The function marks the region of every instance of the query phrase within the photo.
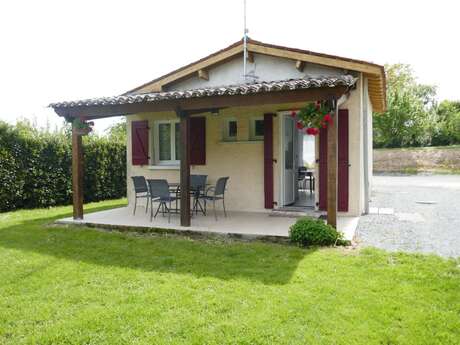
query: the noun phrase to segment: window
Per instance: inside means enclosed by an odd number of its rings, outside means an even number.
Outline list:
[[[253,140],[263,140],[264,136],[264,119],[261,117],[255,117],[257,118],[252,118],[250,124],[250,139]]]
[[[154,150],[155,164],[164,165],[174,165],[179,164],[180,156],[180,125],[178,120],[167,120],[165,121],[156,121],[154,124]]]
[[[228,118],[230,119],[225,119],[224,125],[224,129],[223,138],[226,141],[236,141],[238,132],[237,120],[233,118]]]

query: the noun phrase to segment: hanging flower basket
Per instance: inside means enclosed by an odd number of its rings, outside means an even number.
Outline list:
[[[87,122],[84,118],[75,118],[72,123],[73,123],[73,129],[77,135],[87,135],[93,130],[94,122],[92,121]]]
[[[302,130],[309,135],[318,135],[321,128],[327,128],[331,124],[333,120],[332,113],[332,108],[328,102],[324,101],[318,101],[314,103],[309,103],[304,107],[297,111],[292,111],[291,116],[297,120],[296,125],[297,129]]]

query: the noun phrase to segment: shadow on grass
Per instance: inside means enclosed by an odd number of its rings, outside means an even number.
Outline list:
[[[253,242],[251,243],[216,241],[194,241],[185,237],[169,236],[137,237],[119,233],[104,232],[86,228],[67,226],[46,226],[55,220],[71,214],[65,211],[43,214],[32,219],[25,219],[13,225],[0,227],[0,247],[28,251],[74,261],[103,266],[125,268],[145,271],[182,274],[190,274],[196,277],[211,277],[227,280],[237,279],[255,281],[265,284],[285,284],[289,282],[299,263],[304,257],[313,251],[282,245]],[[103,210],[121,205],[92,207],[91,212]]]

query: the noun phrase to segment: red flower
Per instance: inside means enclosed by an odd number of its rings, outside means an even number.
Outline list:
[[[333,119],[332,118],[330,114],[326,114],[323,119],[324,122],[329,122]]]
[[[295,118],[297,114],[296,111],[293,110],[290,115],[291,117]]]
[[[304,127],[304,126],[299,120],[296,124],[297,129],[303,129]]]
[[[306,129],[306,133],[309,135],[314,135],[315,129],[316,128],[310,127]]]
[[[313,133],[311,134],[316,135],[319,133],[319,129],[317,128],[312,128],[313,132],[312,130]]]

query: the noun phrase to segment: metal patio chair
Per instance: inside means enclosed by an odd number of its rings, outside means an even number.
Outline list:
[[[206,214],[206,206],[208,201],[212,201],[213,205],[214,215],[217,222],[217,215],[216,211],[215,204],[217,200],[222,200],[224,214],[226,218],[227,216],[225,206],[225,195],[226,185],[229,177],[220,177],[217,181],[215,186],[209,187],[204,195],[199,198],[204,200],[204,210]],[[212,195],[208,194],[212,191]]]
[[[136,211],[137,205],[137,199],[147,198],[146,199],[145,213],[147,213],[149,202],[150,196],[148,186],[146,180],[144,176],[132,176],[133,184],[134,185],[135,199],[133,214],[134,216]]]
[[[151,179],[147,180],[150,191],[151,201],[151,210],[150,221],[156,217],[161,207],[163,216],[167,211],[168,215],[168,223],[170,222],[171,208],[171,203],[177,199],[177,197],[171,196],[169,186],[167,180],[161,179]],[[159,202],[159,205],[156,211],[155,215],[153,215],[153,202]]]

